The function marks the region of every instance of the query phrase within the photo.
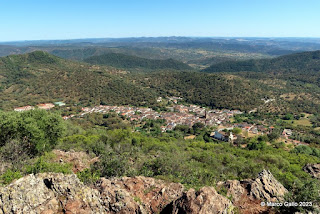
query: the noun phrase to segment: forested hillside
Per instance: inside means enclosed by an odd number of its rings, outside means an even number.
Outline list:
[[[141,105],[154,102],[156,96],[150,90],[146,90],[141,87],[136,85],[124,78],[119,77],[116,73],[121,71],[112,68],[93,66],[70,61],[67,61],[44,52],[38,51],[32,53],[23,55],[14,55],[6,57],[0,59],[1,91],[0,100],[1,98],[0,106],[3,108],[11,108],[15,106],[31,104],[52,101],[56,99],[62,99],[68,102],[76,103],[93,104],[107,103],[112,104],[128,104]]]
[[[312,52],[306,52],[293,54],[271,59],[252,60],[242,61],[229,61],[213,65],[202,71],[209,73],[230,73],[248,79],[259,81],[262,85],[264,84],[270,86],[272,91],[277,95],[277,102],[273,103],[278,106],[268,106],[269,109],[279,108],[279,112],[292,111],[298,112],[305,111],[316,113],[319,111],[320,97],[319,98],[320,88],[320,51],[314,51]]]
[[[105,54],[98,56],[93,56],[86,59],[83,61],[93,64],[98,64],[107,65],[120,68],[142,68],[149,69],[165,69],[186,70],[191,70],[192,68],[186,64],[183,63],[172,59],[162,60],[147,59],[123,54],[113,53],[108,53],[110,54]]]
[[[182,96],[185,102],[208,106],[215,108],[229,108],[249,111],[257,107],[264,111],[281,113],[288,112],[301,112],[318,113],[320,105],[320,89],[318,85],[317,58],[319,52],[313,52],[312,59],[310,57],[299,59],[300,54],[292,56],[297,57],[292,65],[285,66],[286,59],[291,55],[271,60],[276,62],[271,65],[278,68],[272,72],[243,72],[223,73],[187,72],[170,69],[144,69],[154,72],[128,73],[117,68],[100,65],[92,65],[84,63],[65,60],[41,51],[38,51],[23,55],[16,55],[0,58],[1,92],[0,108],[7,109],[24,105],[60,100],[79,105],[115,104],[123,105],[125,104],[155,106],[157,96]],[[138,64],[135,57],[130,56],[128,61],[123,58],[118,61],[118,66],[122,63],[124,67]],[[304,74],[302,65],[301,71],[291,68],[292,74],[285,69],[289,66],[294,67],[294,63],[298,64],[304,62],[308,75]],[[159,68],[162,64],[153,64],[162,60],[148,61],[142,65]],[[274,102],[264,105],[263,98],[275,98]],[[257,63],[258,67],[267,60],[249,61]]]
[[[320,83],[318,79],[320,76],[320,51],[315,51],[313,52],[306,52],[288,55],[282,56],[277,58],[269,59],[254,60],[240,61],[232,61],[224,62],[210,66],[209,68],[202,70],[205,72],[245,72],[243,71],[252,72],[258,72],[267,73],[268,75],[272,75],[277,78],[288,79],[293,79],[306,82],[314,83],[319,85]]]
[[[209,106],[213,108],[229,108],[234,109],[249,110],[262,104],[261,98],[262,98],[270,93],[265,93],[259,85],[252,81],[248,80],[232,75],[215,75],[196,72],[158,72],[147,75],[144,76],[148,78],[141,78],[141,76],[137,76],[137,81],[141,81],[143,85],[145,85],[159,92],[159,94],[166,95],[168,94],[183,97],[187,102],[202,105]]]
[[[37,51],[26,55],[15,55],[1,58],[0,73],[3,76],[1,84],[1,108],[10,108],[30,104],[61,99],[71,103],[75,103],[84,105],[93,104],[116,104],[147,105],[152,106],[155,102],[157,96],[163,96],[178,95],[183,97],[188,102],[211,106],[221,108],[234,108],[244,110],[248,110],[262,103],[260,99],[264,96],[256,84],[234,76],[220,76],[196,72],[182,72],[176,71],[158,72],[135,74],[127,74],[113,68],[86,64],[64,60],[44,52]]]

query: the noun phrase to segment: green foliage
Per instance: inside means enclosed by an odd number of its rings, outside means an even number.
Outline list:
[[[59,59],[59,58],[42,51],[35,51],[27,55],[27,60],[33,63],[44,64],[50,64],[57,63]]]
[[[6,185],[12,182],[13,180],[21,178],[22,176],[21,172],[17,171],[13,171],[10,169],[6,170],[0,177],[0,184],[5,185]]]
[[[293,120],[294,119],[294,115],[290,114],[286,114],[283,118],[285,120]]]
[[[282,107],[276,111],[283,113],[290,112],[297,113],[306,112],[319,113],[319,99],[318,95],[320,90],[319,72],[320,62],[320,51],[316,51],[312,52],[306,52],[293,54],[271,59],[265,59],[241,61],[231,61],[213,65],[202,71],[211,73],[232,72],[232,74],[247,78],[248,79],[260,81],[260,87],[265,88],[265,91],[272,91],[273,97],[276,97],[276,104],[274,108]],[[274,109],[267,105],[266,111]],[[287,99],[278,95],[281,94],[288,96]],[[287,118],[287,120],[291,119],[291,116]]]
[[[300,145],[296,147],[292,150],[291,151],[292,153],[301,154],[311,155],[313,156],[320,157],[320,149],[319,149],[312,147],[304,145]]]
[[[237,135],[241,133],[242,131],[242,129],[240,128],[233,128],[232,132]]]
[[[99,148],[98,146],[100,138],[100,136],[98,135],[88,135],[86,136],[81,134],[77,134],[75,135],[67,136],[60,139],[58,144],[57,147],[59,149],[67,151],[72,149],[76,151],[84,151],[97,149]]]
[[[310,202],[313,204],[308,204],[305,206],[301,206],[281,207],[279,208],[280,212],[287,213],[292,213],[301,212],[305,213],[310,212],[316,212],[316,214],[319,210],[315,209],[318,204],[320,200],[319,189],[320,184],[319,181],[315,180],[307,180],[306,182],[297,184],[292,191],[288,193],[285,197],[285,201],[292,202]]]
[[[60,115],[53,114],[43,110],[32,110],[30,111],[26,111],[21,113],[17,112],[0,112],[0,146],[4,146],[11,140],[16,140],[22,142],[21,146],[32,155],[40,154],[46,151],[50,151],[56,144],[58,140],[63,134],[65,129],[63,121]]]
[[[314,51],[312,52],[305,52],[293,54],[271,59],[248,60],[246,61],[230,61],[210,66],[210,67],[204,70],[206,72],[238,72],[249,71],[262,72],[269,71],[267,72],[277,71],[278,74],[281,71],[289,72],[293,75],[299,74],[298,78],[303,77],[302,73],[299,73],[303,70],[312,73],[318,71],[320,63],[320,51]],[[311,78],[306,76],[305,76],[304,79]]]
[[[27,105],[34,105],[43,102],[50,102],[63,99],[67,103],[73,103],[89,105],[100,105],[101,103],[116,104],[125,104],[144,105],[147,103],[152,104],[156,102],[156,95],[151,91],[145,89],[139,85],[135,84],[126,76],[117,75],[118,70],[101,66],[99,67],[77,62],[67,61],[46,53],[39,51],[23,55],[12,55],[8,57],[0,58],[0,74],[2,78],[2,92],[0,95],[0,108],[13,110],[11,108]]]
[[[85,169],[82,171],[77,172],[77,176],[80,180],[81,181],[85,184],[93,184],[97,182],[100,178],[101,175],[100,174],[98,171],[96,171],[89,169]]]
[[[122,176],[127,174],[128,169],[126,159],[124,156],[112,153],[108,153],[108,154],[103,156],[100,161],[99,164],[97,164],[95,169],[100,171],[102,176],[109,177],[118,176]]]
[[[315,163],[320,161],[318,157],[302,153],[288,152],[279,147],[274,148],[265,144],[266,135],[251,141],[246,149],[232,146],[227,143],[206,143],[202,140],[196,141],[185,141],[181,139],[172,138],[170,133],[157,136],[148,136],[142,133],[133,133],[129,130],[108,130],[105,137],[99,140],[99,146],[89,147],[85,147],[87,152],[93,152],[93,149],[98,150],[93,153],[100,156],[100,161],[94,164],[90,171],[85,172],[84,178],[90,180],[93,173],[108,177],[119,176],[132,176],[141,175],[155,177],[185,184],[188,187],[200,187],[206,185],[214,185],[217,181],[229,179],[241,179],[254,178],[263,169],[269,169],[273,173],[275,177],[289,189],[293,189],[296,182],[303,183],[308,176],[302,169],[306,163]]]
[[[272,132],[267,135],[270,141],[271,139],[271,141],[274,140],[275,140],[279,138],[281,133],[281,130],[278,128],[274,129],[273,128]]]
[[[319,98],[320,88],[316,80],[318,79],[316,69],[318,63],[317,52],[308,54],[295,55],[281,58],[273,59],[282,63],[275,63],[275,68],[264,72],[226,73],[212,74],[196,72],[168,71],[155,71],[163,65],[176,69],[185,68],[177,66],[177,62],[172,60],[155,60],[157,66],[151,66],[149,59],[145,59],[148,63],[144,64],[136,61],[136,57],[129,56],[130,60],[123,60],[116,54],[107,55],[120,65],[125,66],[127,62],[146,67],[154,72],[124,73],[114,68],[100,66],[96,66],[78,62],[67,61],[43,52],[35,52],[30,54],[20,55],[14,55],[0,59],[0,73],[2,80],[0,99],[0,109],[11,109],[18,106],[63,99],[67,103],[75,103],[79,105],[93,105],[106,104],[146,106],[160,108],[156,101],[156,96],[182,96],[189,103],[204,105],[214,108],[222,108],[237,109],[249,111],[264,104],[261,98],[276,97],[275,101],[268,104],[260,111],[278,111],[282,113],[288,112],[299,113],[303,111],[317,113],[319,108]],[[286,64],[290,57],[308,59],[307,75],[289,63],[294,68],[289,68]],[[281,93],[292,94],[300,98],[290,100],[280,97]],[[241,62],[247,70],[248,65],[257,63]],[[263,64],[265,60],[258,63]],[[93,51],[93,55],[98,54]]]
[[[105,54],[98,56],[93,56],[86,59],[83,61],[93,64],[99,64],[122,68],[134,68],[155,69],[165,69],[186,70],[191,70],[192,68],[186,64],[183,63],[172,59],[163,60],[159,60],[142,58],[136,56],[132,56],[118,53],[107,53],[109,54]]]
[[[52,162],[53,156],[54,158],[53,154],[49,153],[45,153],[44,155],[39,157],[33,165],[30,165],[26,166],[26,172],[29,174],[33,173],[34,174],[48,172],[62,173],[67,174],[72,173],[71,168],[72,168],[71,164],[66,163],[62,163]]]
[[[137,82],[142,82],[141,84],[156,91],[163,96],[170,95],[181,96],[187,103],[191,103],[208,106],[214,108],[222,108],[246,110],[251,110],[261,104],[262,104],[261,98],[270,92],[262,91],[258,83],[236,76],[211,74],[195,72],[153,72],[149,74],[133,74],[133,78],[135,78]]]
[[[267,146],[266,142],[262,141],[258,141],[260,142],[252,142],[247,145],[247,148],[250,150],[264,150]]]
[[[6,163],[10,163],[13,169],[21,169],[31,157],[30,158],[30,153],[31,152],[27,151],[25,143],[21,141],[17,140],[10,140],[10,141],[0,148],[0,160]]]

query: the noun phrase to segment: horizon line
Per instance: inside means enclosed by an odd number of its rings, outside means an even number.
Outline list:
[[[31,42],[35,42],[56,41],[64,41],[75,40],[79,40],[108,39],[123,39],[144,38],[214,38],[223,38],[221,39],[228,38],[238,39],[243,38],[251,38],[278,39],[320,39],[320,37],[309,37],[289,36],[239,36],[190,36],[130,36],[126,37],[96,37],[78,38],[74,38],[66,39],[68,38],[62,39],[42,39],[14,40],[0,41],[0,43],[16,43]]]

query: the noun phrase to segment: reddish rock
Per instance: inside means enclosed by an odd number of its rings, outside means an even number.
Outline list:
[[[69,151],[67,152],[59,150],[53,150],[53,152],[56,156],[54,161],[57,162],[67,163],[71,163],[72,165],[72,170],[75,174],[76,173],[85,169],[90,168],[90,165],[98,161],[99,161],[98,157],[92,158],[86,153],[85,152],[81,152]]]
[[[255,179],[249,179],[241,181],[235,180],[229,180],[225,182],[218,182],[218,189],[225,188],[227,191],[227,197],[231,198],[234,205],[238,209],[240,213],[246,214],[267,213],[271,213],[272,211],[270,207],[265,206],[261,206],[261,202],[268,201],[279,201],[283,200],[283,197],[287,191],[283,185],[276,180],[273,176],[270,171],[264,170],[257,175],[259,176]]]
[[[58,173],[42,173],[35,175],[29,175],[15,181],[11,184],[4,187],[0,187],[0,214],[13,213],[43,214],[64,213],[69,214],[73,213],[80,214],[95,213],[125,214],[129,213],[142,214],[156,213],[171,214],[186,213],[184,214],[235,213],[239,212],[247,214],[262,213],[269,213],[273,211],[266,207],[259,206],[261,201],[267,201],[280,200],[287,191],[272,175],[269,171],[263,170],[256,179],[240,181],[230,181],[218,183],[218,187],[222,192],[226,192],[227,197],[221,195],[212,187],[203,187],[198,191],[191,189],[185,193],[181,184],[175,183],[171,183],[156,179],[141,176],[137,177],[127,177],[106,179],[102,177],[93,189],[81,183],[75,174],[70,175],[66,175]]]
[[[173,202],[164,209],[161,213],[169,213],[176,214],[180,213],[191,214],[229,214],[234,213],[233,210],[234,208],[230,200],[221,195],[219,195],[213,187],[204,187],[197,191],[191,189],[185,193],[178,199]]]
[[[146,177],[139,176],[137,177],[127,177],[107,179],[102,178],[98,183],[97,187],[105,203],[109,204],[108,209],[111,213],[133,213],[134,210],[137,213],[158,213],[168,204],[181,196],[183,191],[183,187],[181,184],[173,183],[169,183],[164,181]]]

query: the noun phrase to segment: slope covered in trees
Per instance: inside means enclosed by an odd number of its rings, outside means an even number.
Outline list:
[[[311,52],[306,52],[288,55],[287,55],[272,59],[251,60],[243,61],[230,61],[217,64],[213,65],[208,68],[203,70],[205,72],[261,72],[269,74],[267,75],[272,75],[278,78],[289,79],[294,79],[300,81],[314,83],[320,85],[319,79],[320,75],[320,51],[315,51]]]
[[[158,72],[132,74],[122,73],[116,69],[102,66],[92,65],[64,60],[44,52],[37,51],[26,55],[14,55],[2,58],[0,64],[1,86],[0,105],[2,108],[9,109],[28,104],[33,105],[38,103],[59,100],[82,105],[117,104],[146,105],[150,106],[154,105],[158,95],[164,97],[173,95],[182,96],[187,102],[221,108],[231,108],[245,110],[249,110],[261,104],[261,99],[264,95],[258,85],[251,81],[248,81],[242,78],[230,75],[214,75],[197,72],[164,71]]]
[[[215,108],[227,108],[245,110],[249,111],[257,107],[264,106],[264,110],[281,113],[288,112],[298,112],[318,113],[320,105],[320,87],[315,83],[319,78],[314,77],[319,74],[315,71],[316,67],[313,62],[317,55],[310,62],[309,67],[315,67],[311,75],[306,75],[302,72],[293,75],[289,72],[285,73],[279,70],[286,68],[279,65],[278,73],[274,74],[266,72],[244,72],[224,73],[186,72],[169,69],[158,71],[151,69],[155,72],[128,73],[114,68],[101,65],[95,65],[65,60],[41,51],[38,51],[23,55],[16,55],[0,58],[0,73],[1,77],[0,88],[0,108],[5,109],[26,105],[34,105],[41,102],[49,102],[61,100],[71,104],[86,105],[110,104],[115,105],[141,105],[152,106],[156,105],[156,96],[182,96],[186,102],[208,106]],[[275,98],[274,102],[265,105],[261,98]]]
[[[161,95],[170,95],[181,96],[189,103],[193,103],[201,105],[209,106],[213,108],[226,108],[246,110],[250,110],[262,104],[261,98],[269,94],[264,92],[260,86],[253,81],[247,80],[243,78],[232,75],[210,74],[195,72],[156,72],[158,73],[145,74],[143,79],[141,76],[136,76],[136,81],[141,81],[141,84],[156,90]]]
[[[261,86],[265,85],[269,86],[269,90],[271,90],[275,96],[276,102],[272,103],[278,106],[274,106],[266,105],[267,108],[272,109],[279,108],[281,112],[290,111],[301,112],[306,111],[314,113],[318,112],[320,100],[319,94],[320,92],[320,51],[314,51],[312,52],[306,52],[288,55],[272,59],[253,60],[241,61],[233,61],[225,62],[213,65],[202,71],[209,73],[232,73],[232,74],[246,79],[260,82]]]
[[[93,56],[86,59],[83,61],[93,64],[99,64],[122,68],[135,68],[156,69],[167,69],[184,70],[188,70],[192,69],[191,67],[186,64],[183,63],[172,59],[162,60],[148,59],[117,53],[107,53],[109,54],[105,54],[98,56]]]
[[[6,57],[0,59],[0,71],[1,79],[0,88],[1,92],[0,97],[0,107],[6,109],[23,105],[52,101],[58,99],[62,99],[67,102],[89,104],[89,103],[96,104],[104,103],[113,104],[127,104],[142,105],[146,103],[152,103],[156,97],[152,92],[134,84],[127,79],[117,75],[118,70],[112,68],[93,66],[81,63],[64,60],[44,52],[37,51],[29,54],[21,55],[13,55]]]

